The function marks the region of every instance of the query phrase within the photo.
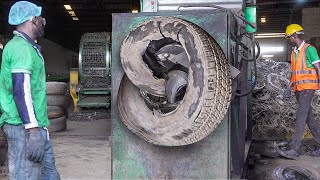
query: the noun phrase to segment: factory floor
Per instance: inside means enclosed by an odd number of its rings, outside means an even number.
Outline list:
[[[91,114],[89,115],[82,114],[70,117],[68,123],[67,131],[51,133],[51,138],[53,142],[56,160],[56,164],[62,179],[70,180],[72,179],[76,180],[83,179],[89,180],[106,179],[111,179],[111,149],[109,139],[110,134],[111,136],[111,123],[110,119],[103,115],[101,120],[101,114]],[[290,160],[279,157],[277,153],[270,148],[273,143],[272,141],[267,141],[267,144],[263,143],[261,144],[253,143],[251,148],[255,149],[255,159],[253,167],[248,171],[250,175],[246,178],[249,180],[274,180],[278,179],[275,175],[275,171],[277,167],[286,166],[296,166],[304,168],[310,171],[318,178],[320,178],[320,157],[314,157],[306,155],[306,151],[296,160]],[[315,143],[309,140],[303,140],[303,147],[314,144]]]
[[[111,132],[110,110],[104,110],[106,109],[87,113],[75,113],[70,116],[67,121],[67,130],[62,132],[56,132],[50,134],[54,147],[54,151],[56,160],[56,164],[62,180],[86,180],[111,179],[111,149],[109,139]],[[318,177],[320,177],[320,157],[312,157],[307,155],[303,155],[298,158],[298,160],[290,160],[278,157],[273,151],[265,150],[270,146],[268,141],[268,145],[262,144],[255,147],[253,164],[250,165],[247,180],[254,180],[277,179],[274,175],[276,167],[287,165],[303,167],[309,170]],[[0,167],[0,179],[8,179],[8,177],[2,175]],[[308,140],[306,143],[309,144]]]
[[[316,177],[315,179],[309,176],[301,176],[298,179],[299,175],[294,177],[295,178],[288,178],[290,177],[287,173],[287,179],[290,180],[296,180],[294,179],[301,180],[318,180],[320,176],[320,157],[313,157],[305,155],[301,155],[297,160],[291,160],[283,158],[272,158],[262,157],[259,161],[255,163],[254,167],[255,168],[251,170],[250,175],[247,179],[250,180],[277,180],[277,173],[278,167],[280,168],[285,166],[294,167],[298,167],[301,171],[301,172],[305,171],[309,171],[313,174],[312,176]]]
[[[54,150],[56,161],[56,165],[62,179],[68,180],[75,179],[84,179],[88,180],[93,179],[111,179],[111,149],[109,141],[111,122],[110,124],[110,119],[101,119],[88,122],[74,121],[68,121],[67,127],[67,131],[51,133],[51,138],[54,145]]]
[[[53,143],[56,163],[57,168],[60,174],[62,180],[98,180],[111,179],[111,149],[109,139],[111,132],[111,125],[110,114],[108,119],[107,117],[100,114],[100,118],[96,113],[91,113],[91,115],[87,115],[80,114],[77,116],[74,115],[67,119],[67,131],[50,133],[50,136]],[[9,177],[0,174],[0,180],[7,179]]]
[[[315,151],[310,150],[312,146],[317,146],[315,142],[311,139],[304,139],[300,150],[301,154],[296,160],[292,160],[280,157],[275,148],[275,141],[255,142],[252,143],[251,148],[251,163],[249,163],[247,179],[250,180],[269,180],[286,179],[291,180],[295,179],[300,180],[316,180],[320,179],[320,159],[319,154],[315,155],[308,154],[318,152],[317,150]]]

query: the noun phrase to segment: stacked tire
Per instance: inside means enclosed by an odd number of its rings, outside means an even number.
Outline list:
[[[49,132],[57,132],[66,130],[67,126],[66,123],[66,119],[68,116],[68,108],[70,104],[70,97],[68,93],[68,87],[66,83],[62,82],[48,82],[46,83],[47,103],[47,109],[48,117],[50,121],[50,125],[48,128]]]

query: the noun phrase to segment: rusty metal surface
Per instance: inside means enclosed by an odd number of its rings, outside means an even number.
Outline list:
[[[126,179],[130,178],[137,179],[216,179],[218,178],[225,179],[229,178],[229,131],[229,115],[225,118],[213,133],[203,140],[197,143],[191,145],[178,147],[164,147],[153,145],[143,140],[127,129],[121,121],[117,105],[117,99],[120,83],[124,73],[120,60],[120,47],[123,40],[129,32],[143,22],[159,15],[160,14],[143,13],[138,14],[113,14],[112,55],[112,177],[115,179]],[[206,11],[191,13],[162,13],[160,15],[173,16],[185,19],[196,24],[201,27],[212,36],[216,40],[228,58],[230,51],[228,44],[228,12],[219,10],[218,11]]]
[[[110,99],[112,98],[108,95],[98,95],[94,96],[84,96],[79,100],[77,104],[79,107],[92,108],[104,107],[108,108],[110,104]]]
[[[169,11],[178,11],[179,7],[182,6],[197,6],[199,10],[199,6],[201,7],[211,5],[219,6],[224,8],[233,9],[238,12],[243,6],[243,0],[174,0],[176,1],[168,0],[143,0],[143,12],[148,12]],[[183,9],[179,9],[182,10],[193,10],[197,8],[185,8]]]

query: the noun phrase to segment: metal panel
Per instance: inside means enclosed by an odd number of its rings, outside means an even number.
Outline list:
[[[145,21],[158,16],[172,16],[182,18],[194,23],[201,27],[212,36],[222,48],[228,59],[230,52],[229,41],[228,18],[233,17],[226,11],[220,10],[215,11],[179,12],[145,13],[133,14],[113,14],[112,47],[112,178],[117,179],[218,179],[227,179],[230,177],[229,162],[229,117],[228,113],[225,118],[218,126],[215,131],[203,140],[194,144],[180,147],[164,147],[151,144],[141,139],[126,128],[120,119],[117,105],[117,100],[118,92],[121,80],[124,74],[120,60],[120,47],[126,35],[134,28]]]
[[[110,67],[111,63],[110,52],[110,33],[102,32],[104,33],[87,33],[82,36],[80,44],[79,57],[79,69],[80,81],[84,88],[105,88],[106,91],[110,84]]]
[[[234,9],[232,10],[239,11],[243,6],[243,0],[174,0],[176,1],[168,0],[143,0],[143,12],[150,12],[167,11],[171,11],[186,10],[193,10],[196,8],[183,8],[179,9],[180,6],[187,6],[185,5],[192,6],[204,6],[213,5],[218,6],[229,9]]]
[[[82,97],[80,101],[79,101],[77,105],[80,107],[91,108],[96,108],[103,107],[108,108],[110,105],[110,101],[111,97],[109,96],[104,96],[100,94],[97,96],[86,96]]]

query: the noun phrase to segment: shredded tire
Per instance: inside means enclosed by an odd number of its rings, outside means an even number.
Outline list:
[[[221,49],[215,40],[199,27],[187,21],[171,17],[161,17],[153,19],[142,24],[131,32],[125,39],[122,45],[121,52],[121,60],[125,73],[121,83],[118,95],[118,106],[122,122],[133,132],[143,139],[154,144],[164,146],[181,146],[191,144],[200,141],[214,131],[218,125],[224,118],[228,110],[230,104],[232,92],[231,87],[231,78],[228,63]],[[176,109],[167,113],[162,113],[153,109],[149,109],[139,91],[144,91],[154,95],[165,96],[165,79],[155,78],[141,59],[141,55],[150,40],[162,38],[162,34],[173,39],[179,38],[179,41],[186,52],[190,63],[188,70],[188,85],[185,94]]]

